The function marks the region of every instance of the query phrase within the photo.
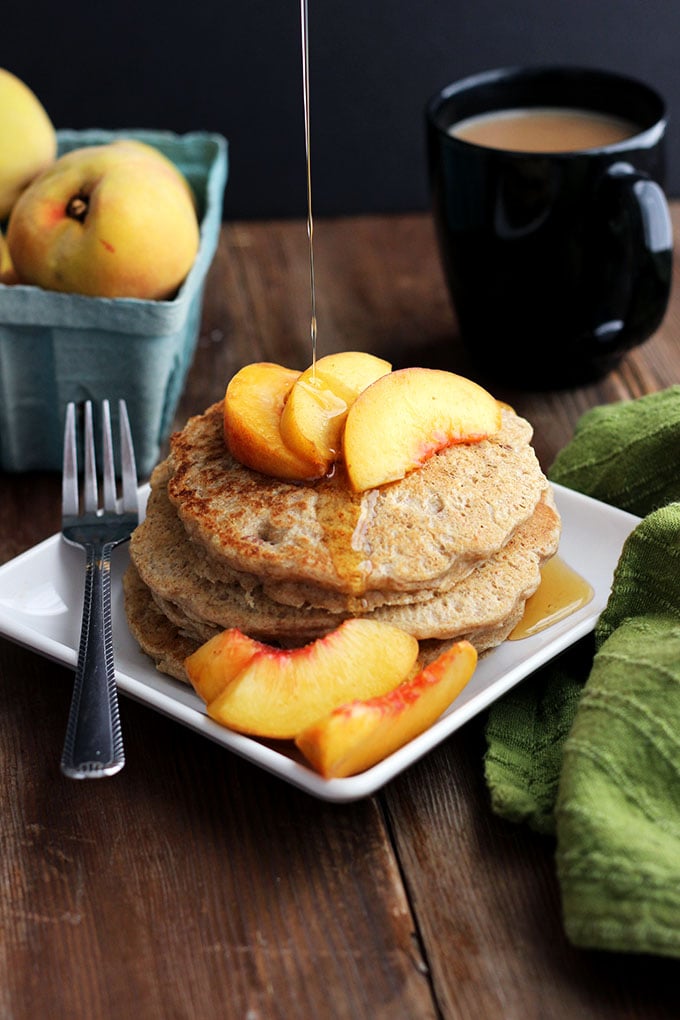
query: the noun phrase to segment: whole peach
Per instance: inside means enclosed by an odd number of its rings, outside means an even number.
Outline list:
[[[0,223],[6,219],[18,197],[35,176],[54,161],[57,151],[56,132],[44,107],[30,88],[16,76],[7,70],[0,67]]]
[[[194,199],[185,176],[160,151],[135,141],[121,140],[99,145],[83,147],[64,154],[34,180],[15,203],[8,223],[7,240],[12,260],[20,281],[47,289],[93,296],[162,299],[173,297],[189,271],[199,250],[199,225]]]

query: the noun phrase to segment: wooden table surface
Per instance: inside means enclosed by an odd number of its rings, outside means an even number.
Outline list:
[[[128,764],[118,776],[91,783],[62,779],[59,766],[73,672],[0,638],[0,1020],[93,1020],[134,1015],[142,1020],[303,1018],[501,1020],[656,1020],[680,1016],[676,961],[583,951],[570,947],[562,931],[553,842],[493,816],[483,779],[483,717],[473,720],[375,795],[343,806],[320,801],[127,697],[120,703]],[[320,355],[343,349],[365,349],[401,364],[435,365],[465,373],[428,215],[321,220],[314,225]],[[251,360],[273,360],[301,369],[309,363],[309,267],[304,221],[225,224],[206,290],[201,335],[175,424],[220,398],[232,373]],[[545,469],[568,439],[579,416],[590,406],[655,391],[680,381],[680,297],[677,286],[660,332],[597,385],[547,394],[494,388],[535,426],[535,448]],[[59,529],[59,478],[52,474],[0,475],[0,562],[5,562]],[[672,209],[677,232],[680,204]]]

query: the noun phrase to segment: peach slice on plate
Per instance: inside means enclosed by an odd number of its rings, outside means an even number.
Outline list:
[[[405,681],[384,695],[365,700],[353,700],[337,708],[298,734],[295,740],[296,745],[315,770],[326,778],[342,778],[364,771],[401,747],[431,726],[458,695],[471,678],[476,668],[477,654],[473,645],[463,640],[454,644],[414,677]]]
[[[323,474],[317,463],[300,456],[285,445],[281,437],[279,425],[285,400],[300,373],[271,362],[256,362],[246,366],[234,375],[227,386],[224,402],[224,431],[226,443],[233,456],[247,467],[276,478],[291,480],[311,480]]]
[[[343,454],[350,484],[355,491],[362,491],[401,479],[410,471],[420,466],[432,455],[451,444],[479,442],[500,429],[501,410],[495,398],[472,380],[443,370],[412,367],[392,372],[379,378],[359,395],[348,412],[343,437]]]
[[[213,700],[221,691],[244,667],[256,653],[266,648],[264,644],[246,635],[237,628],[232,628],[221,632],[203,644],[184,661],[185,668],[189,679],[197,694],[207,703]]]
[[[412,673],[419,649],[417,640],[406,632],[389,624],[358,618],[343,621],[335,630],[303,647],[283,650],[269,645],[256,653],[207,705],[207,714],[219,723],[231,729],[256,736],[290,740],[313,722],[352,698],[368,698],[385,693],[398,685]]]
[[[341,455],[342,435],[348,410],[360,393],[377,379],[391,371],[391,363],[373,355],[358,351],[347,351],[323,357],[303,372],[293,385],[287,397],[280,421],[281,436],[285,444],[300,457],[318,464],[320,473],[324,475]]]

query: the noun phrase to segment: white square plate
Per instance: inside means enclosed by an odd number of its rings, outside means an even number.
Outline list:
[[[573,615],[529,638],[506,642],[482,657],[470,682],[446,712],[429,729],[384,760],[357,776],[327,781],[304,764],[291,746],[291,754],[258,740],[232,732],[208,718],[203,703],[191,688],[158,672],[133,639],[126,624],[121,579],[129,558],[125,545],[113,552],[112,601],[117,683],[121,691],[194,730],[314,796],[333,802],[352,801],[373,793],[531,673],[593,629],[607,601],[614,572],[625,539],[639,522],[637,517],[558,485],[553,486],[563,525],[559,556],[589,583],[595,592],[592,601]],[[0,634],[51,659],[75,668],[81,617],[84,566],[83,552],[64,543],[57,534],[0,567]],[[140,508],[145,504],[148,488],[140,490]]]

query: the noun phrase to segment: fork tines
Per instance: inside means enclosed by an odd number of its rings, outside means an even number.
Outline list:
[[[76,402],[69,402],[66,411],[62,488],[62,511],[64,516],[76,516],[79,512],[79,489],[76,429]],[[120,456],[122,487],[122,512],[137,512],[137,477],[134,451],[129,420],[125,400],[119,399]],[[91,513],[98,509],[98,494],[92,401],[84,402],[84,432],[83,453],[84,465],[83,512]],[[112,511],[116,509],[116,476],[112,437],[110,402],[106,399],[102,400],[103,485],[103,508]]]

